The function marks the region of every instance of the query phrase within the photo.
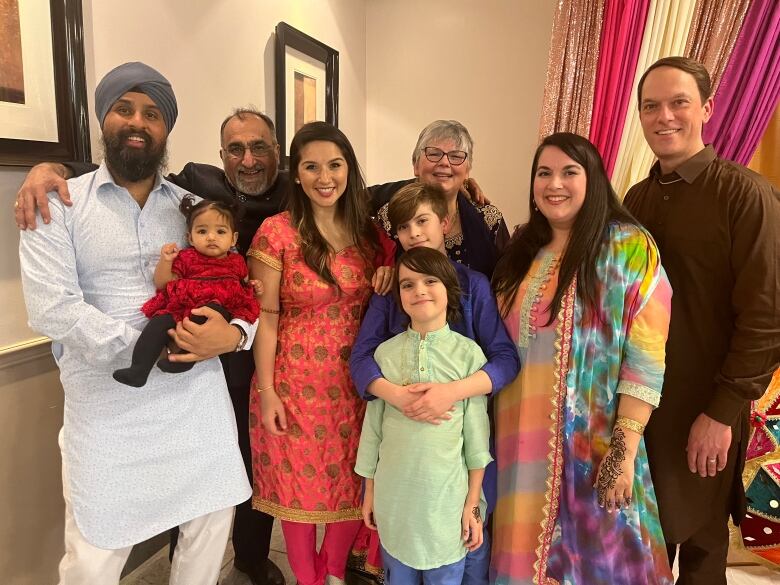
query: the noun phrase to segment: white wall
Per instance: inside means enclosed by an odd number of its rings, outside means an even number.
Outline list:
[[[435,119],[457,119],[467,127],[475,142],[475,156],[472,174],[504,214],[510,227],[526,218],[531,159],[536,146],[555,2],[519,0],[366,0],[367,54],[367,129],[368,155],[366,162],[370,184],[411,176],[411,154],[421,129]]]

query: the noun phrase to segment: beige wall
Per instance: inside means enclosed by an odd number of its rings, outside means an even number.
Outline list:
[[[368,156],[366,160],[369,182],[376,183],[411,176],[411,153],[420,130],[431,121],[441,118],[459,120],[468,128],[475,142],[475,156],[472,174],[504,214],[510,227],[526,218],[531,159],[536,146],[553,13],[556,2],[441,0],[367,0],[367,130]]]
[[[60,457],[57,442],[57,434],[61,425],[63,399],[57,371],[46,345],[7,355],[0,354],[0,463],[0,500],[3,512],[0,516],[0,581],[5,585],[53,585],[57,580],[57,564],[63,552],[64,505],[61,494]]]
[[[365,44],[365,6],[363,0],[165,0],[135,0],[131,5],[115,0],[85,0],[85,39],[87,43],[88,91],[90,98],[90,112],[94,111],[92,98],[97,80],[117,64],[132,60],[141,60],[160,70],[171,82],[177,95],[179,119],[170,139],[170,169],[177,172],[188,160],[219,165],[219,124],[234,106],[252,104],[274,116],[274,28],[281,20],[329,45],[340,53],[340,126],[351,140],[360,160],[365,158]],[[93,144],[98,128],[92,116]]]

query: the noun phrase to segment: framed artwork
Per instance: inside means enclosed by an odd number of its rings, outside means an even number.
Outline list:
[[[275,90],[277,136],[280,146],[280,158],[283,167],[287,168],[289,160],[289,147],[294,134],[304,124],[311,121],[325,121],[336,126],[338,122],[339,53],[330,47],[281,21],[276,27],[275,68]]]
[[[81,0],[0,0],[0,165],[29,166],[41,161],[89,161],[90,153],[84,59]]]

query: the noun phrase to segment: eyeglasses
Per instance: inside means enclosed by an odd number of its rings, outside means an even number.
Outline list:
[[[434,163],[438,162],[446,155],[450,164],[454,166],[458,166],[464,163],[468,157],[468,153],[461,150],[455,150],[447,152],[435,147],[424,147],[422,150],[427,160]]]
[[[243,158],[247,148],[253,158],[260,158],[269,155],[274,147],[263,142],[256,142],[248,145],[240,144],[231,144],[225,149],[229,156],[236,159],[240,159]]]

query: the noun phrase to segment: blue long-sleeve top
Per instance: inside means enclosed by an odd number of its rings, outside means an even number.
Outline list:
[[[453,261],[462,290],[461,301],[462,319],[450,324],[451,329],[475,341],[482,349],[488,360],[483,369],[492,382],[492,394],[494,394],[515,378],[520,368],[518,353],[504,326],[486,276]],[[371,299],[356,340],[353,346],[350,359],[351,375],[360,396],[368,401],[374,398],[367,390],[371,382],[383,376],[374,356],[375,350],[381,343],[406,330],[409,323],[408,317],[397,304],[391,295],[382,296],[375,294]]]
[[[518,352],[501,319],[489,282],[485,276],[458,263],[451,262],[457,273],[461,288],[461,320],[449,324],[451,329],[475,341],[482,349],[488,361],[482,368],[491,379],[493,395],[515,378],[520,368]],[[383,376],[374,356],[374,352],[380,344],[406,330],[409,323],[408,317],[397,304],[391,295],[381,296],[374,293],[351,352],[350,363],[351,375],[357,390],[361,397],[367,400],[375,399],[367,390],[371,382]],[[496,495],[496,475],[495,462],[491,462],[486,469],[483,486],[489,514],[495,505]]]

